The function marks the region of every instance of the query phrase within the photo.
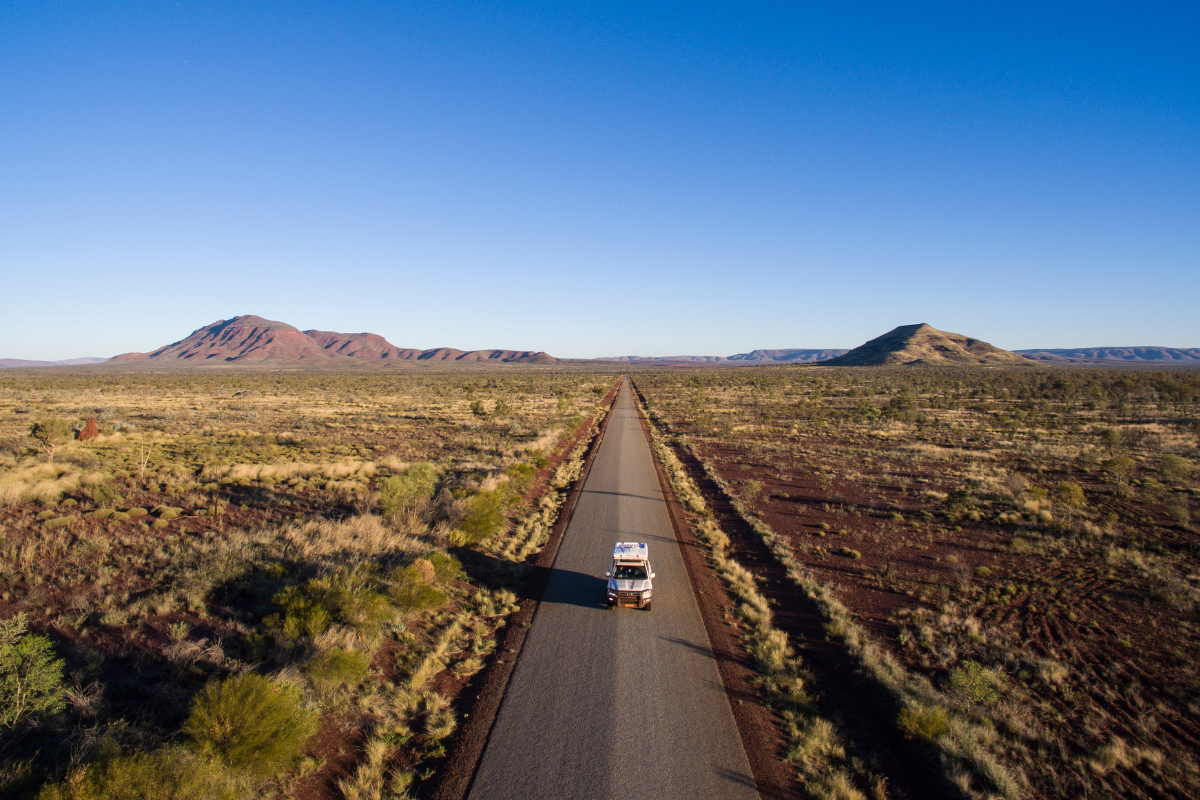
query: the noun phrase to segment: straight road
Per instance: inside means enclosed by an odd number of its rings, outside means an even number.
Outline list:
[[[562,542],[543,599],[528,634],[469,793],[471,800],[546,798],[613,800],[619,798],[757,798],[754,782],[673,531],[646,440],[626,380]],[[605,578],[615,541],[647,542],[655,574],[653,611],[605,608]]]

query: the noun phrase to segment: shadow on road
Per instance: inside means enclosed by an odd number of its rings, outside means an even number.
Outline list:
[[[607,609],[606,598],[607,580],[603,577],[567,570],[555,569],[551,571],[545,593],[542,599],[542,603],[569,605],[587,608]]]
[[[716,772],[723,780],[751,788],[757,788],[752,776],[747,774],[738,772],[725,768],[719,767]]]
[[[664,503],[663,499],[661,495],[656,497],[619,492],[583,489],[581,494],[586,494],[603,495],[632,498],[655,502]]]

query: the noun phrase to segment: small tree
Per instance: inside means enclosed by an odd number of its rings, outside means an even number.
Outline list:
[[[488,413],[486,408],[481,400],[476,399],[472,401],[470,408],[471,412],[477,417],[482,418],[487,418]]]
[[[1117,488],[1118,494],[1123,494],[1127,483],[1136,468],[1136,462],[1132,459],[1126,456],[1117,456],[1104,462],[1102,466],[1105,472],[1113,476],[1117,484]]]
[[[1109,428],[1102,431],[1101,436],[1102,441],[1109,453],[1110,457],[1115,455],[1116,451],[1119,450],[1121,443],[1121,435],[1119,430],[1114,428]]]
[[[73,431],[65,420],[53,418],[42,422],[34,423],[29,434],[48,454],[48,463],[52,463],[55,452],[58,447],[70,440]]]
[[[507,416],[511,411],[511,409],[504,397],[496,399],[493,414],[497,417]]]
[[[55,713],[64,707],[65,694],[62,679],[63,662],[55,658],[50,640],[44,636],[27,634],[25,614],[19,614],[14,617],[0,622],[0,726],[11,729],[34,713]]]
[[[1055,501],[1065,510],[1067,518],[1067,524],[1070,525],[1074,514],[1086,505],[1086,500],[1083,490],[1077,483],[1070,481],[1064,481],[1057,484],[1054,494]]]
[[[139,473],[139,482],[144,483],[145,471],[153,450],[154,444],[152,441],[147,449],[144,435],[142,433],[139,440],[139,453],[138,457]]]

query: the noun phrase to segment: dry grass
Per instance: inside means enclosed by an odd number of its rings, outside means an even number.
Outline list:
[[[701,461],[745,522],[758,532],[800,591],[817,604],[830,637],[838,641],[905,716],[881,722],[900,727],[941,755],[946,780],[969,796],[1193,795],[1200,790],[1200,768],[1189,744],[1200,732],[1190,698],[1200,692],[1194,661],[1200,647],[1197,541],[1194,526],[1200,420],[1200,376],[1192,372],[1053,370],[788,369],[684,370],[643,374],[636,380],[661,428]],[[955,676],[991,676],[992,688],[965,689]]]
[[[595,426],[599,400],[616,376],[567,371],[513,369],[393,374],[177,373],[44,372],[0,375],[0,617],[23,610],[35,628],[63,641],[72,687],[65,725],[42,725],[18,738],[0,731],[0,795],[20,795],[62,776],[62,764],[87,764],[103,751],[146,751],[175,738],[190,695],[207,680],[251,669],[298,688],[322,718],[365,730],[366,740],[341,790],[346,797],[402,797],[431,778],[421,766],[457,726],[456,688],[482,668],[516,599],[507,586],[543,543]],[[95,416],[103,433],[96,441],[67,443],[48,465],[24,437],[31,421],[55,416],[76,423]],[[419,462],[432,464],[438,481],[433,494],[383,515],[376,498],[380,483]],[[309,757],[284,776],[248,787],[246,796],[291,796],[330,783],[331,765]],[[498,529],[471,545],[458,530],[483,495],[503,514]],[[468,575],[446,551],[464,545],[488,552],[503,568]],[[509,410],[503,417],[474,415],[470,404],[479,398],[490,409],[503,397]],[[81,749],[71,729],[87,725],[99,744]],[[566,437],[578,433],[585,442],[566,453]],[[562,456],[536,480],[537,464]],[[531,504],[523,493],[542,492]]]

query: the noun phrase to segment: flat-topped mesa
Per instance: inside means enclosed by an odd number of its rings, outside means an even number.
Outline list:
[[[880,366],[895,365],[958,366],[979,365],[992,366],[1015,365],[1031,365],[1030,360],[1008,351],[997,348],[986,342],[959,334],[939,330],[926,323],[900,326],[885,334],[867,342],[841,356],[822,362],[823,366]]]
[[[314,330],[302,331],[290,325],[253,315],[243,315],[211,324],[195,331],[186,338],[149,353],[127,353],[115,357],[107,363],[176,362],[196,364],[279,362],[299,362],[329,364],[350,360],[399,361],[451,361],[505,363],[555,363],[559,360],[541,351],[489,350],[463,351],[452,348],[425,350],[396,347],[380,335],[369,333],[343,333]]]

